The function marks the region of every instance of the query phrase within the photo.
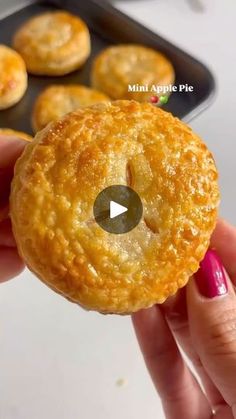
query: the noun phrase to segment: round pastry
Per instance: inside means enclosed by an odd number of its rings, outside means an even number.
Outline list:
[[[104,92],[113,99],[132,99],[142,102],[149,101],[154,93],[151,89],[153,85],[158,86],[168,86],[174,83],[175,76],[174,69],[170,61],[162,54],[150,48],[140,45],[127,44],[109,47],[101,52],[94,61],[92,69],[91,78],[92,86]]]
[[[14,48],[20,52],[26,63],[27,69],[30,73],[38,75],[62,75],[67,74],[81,67],[90,55],[90,38],[89,31],[86,24],[78,17],[63,11],[48,12],[32,18],[25,23],[17,32],[14,37],[13,42]]]
[[[6,109],[16,104],[23,96],[27,88],[27,76],[26,67],[24,62],[20,55],[15,51],[8,47],[4,45],[0,44],[0,110]]]
[[[106,95],[96,90],[80,85],[51,85],[42,92],[37,99],[33,110],[32,121],[32,125],[35,133],[45,127],[48,123],[57,119],[60,117],[81,107],[89,106],[99,102],[105,102],[111,100]]]
[[[2,135],[12,137],[18,137],[27,141],[31,141],[33,140],[32,136],[31,136],[26,133],[7,128],[0,128],[0,135]]]
[[[17,163],[11,193],[11,215],[14,233],[20,254],[30,269],[47,285],[70,300],[86,308],[104,313],[130,313],[163,301],[187,283],[189,277],[196,271],[208,247],[211,234],[215,226],[219,199],[217,172],[213,158],[206,146],[192,130],[172,115],[154,107],[150,104],[131,101],[119,101],[94,105],[89,108],[82,108],[49,125],[37,134],[33,142],[27,146]],[[93,217],[93,206],[97,196],[102,190],[111,185],[129,185],[139,196],[143,205],[143,217],[135,229],[123,234],[112,234],[102,229]]]

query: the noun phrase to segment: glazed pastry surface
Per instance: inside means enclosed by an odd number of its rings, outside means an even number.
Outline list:
[[[148,85],[149,91],[152,85],[165,86],[173,84],[175,79],[174,69],[170,61],[161,53],[150,48],[140,45],[127,44],[108,47],[99,54],[95,59],[93,64],[91,76],[92,86],[104,92],[110,97],[114,99],[133,99],[142,102],[149,101],[151,96],[153,96],[153,92],[128,91],[128,85],[135,85],[144,86]]]
[[[12,49],[4,45],[0,44],[0,110],[6,109],[14,105],[20,101],[26,91],[28,82],[27,77],[26,67],[24,61],[18,53]]]
[[[81,107],[89,106],[101,102],[109,101],[110,99],[105,94],[93,89],[80,85],[74,85],[52,85],[46,88],[38,97],[34,106],[32,118],[32,125],[35,133],[45,127],[48,123],[57,119]]]
[[[13,40],[13,46],[22,56],[26,63],[27,69],[30,73],[38,75],[62,75],[67,74],[81,67],[87,59],[90,54],[90,38],[89,31],[86,24],[78,17],[64,11],[58,11],[56,12],[49,12],[39,15],[30,19],[23,24],[16,33]]]
[[[190,128],[173,116],[151,105],[132,101],[118,101],[98,104],[88,108],[82,108],[49,125],[37,134],[33,142],[27,146],[16,166],[11,195],[11,215],[14,233],[20,253],[29,268],[47,285],[70,300],[88,309],[106,313],[127,314],[163,301],[186,284],[190,276],[196,271],[208,247],[211,234],[215,226],[219,201],[218,176],[213,157],[203,142]],[[94,220],[93,205],[98,194],[105,188],[112,185],[128,185],[138,193],[143,203],[143,217],[138,225],[129,233],[117,235],[105,232]]]

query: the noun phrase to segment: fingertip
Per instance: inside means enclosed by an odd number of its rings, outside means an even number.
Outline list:
[[[0,134],[0,141],[1,145],[3,143],[7,143],[7,144],[15,142],[16,143],[21,144],[19,143],[26,144],[26,140],[25,140],[22,138],[16,136],[10,135],[6,135]]]
[[[184,318],[187,316],[186,297],[186,287],[184,287],[179,289],[177,293],[175,295],[170,297],[162,304],[160,306],[161,311],[163,312],[168,319],[171,319],[182,316],[180,317]]]
[[[0,136],[0,167],[1,169],[5,169],[13,166],[15,163],[17,159],[22,153],[25,147],[28,143],[24,140],[20,138],[16,137],[4,136]]]
[[[152,306],[152,307],[146,309],[142,309],[136,312],[131,314],[132,321],[136,329],[142,330],[142,328],[145,328],[146,323],[150,323],[150,321],[155,315],[156,310],[156,306]]]
[[[191,300],[195,299],[193,300],[200,299],[201,301],[202,297],[197,287],[196,282],[194,275],[189,279],[189,280],[186,286],[186,298],[187,302],[189,302],[188,306],[191,306],[190,300],[193,301]]]
[[[20,257],[16,249],[15,248],[7,247],[1,247],[0,250],[0,282],[4,282],[9,280],[15,277],[21,273],[24,269],[24,263]]]
[[[221,259],[223,264],[229,275],[232,281],[232,282],[236,284],[236,227],[232,225],[225,220],[221,218],[217,223],[216,228],[212,235],[211,240],[210,247],[216,250]]]
[[[0,223],[6,219],[8,218],[9,214],[9,202],[6,202],[4,205],[4,202],[2,207],[0,207]],[[1,187],[0,190],[1,192]],[[1,197],[0,200],[1,202]]]
[[[219,243],[225,242],[229,239],[227,238],[232,238],[236,241],[236,227],[230,224],[229,222],[222,218],[219,218],[217,222],[215,229],[212,234],[211,239],[211,247],[219,247]]]
[[[189,281],[186,288],[187,296],[188,301],[191,297],[191,303],[189,303],[189,308],[191,308],[194,302],[197,303],[206,303],[212,301],[218,297],[222,297],[228,295],[234,295],[234,290],[232,284],[225,268],[223,264],[221,259],[215,250],[209,249],[206,253],[204,259],[201,261],[199,269],[193,276]]]
[[[12,247],[16,247],[16,244],[14,236],[12,230],[12,226],[10,218],[7,218],[1,221],[0,219],[0,246]]]

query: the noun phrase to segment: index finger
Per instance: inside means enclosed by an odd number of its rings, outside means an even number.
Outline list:
[[[139,344],[146,364],[155,386],[160,395],[167,418],[175,418],[178,411],[178,417],[187,417],[191,419],[198,417],[207,418],[211,418],[211,408],[204,394],[193,375],[182,358],[181,354],[164,316],[161,311],[159,306],[156,305],[148,309],[141,310],[133,314],[132,318]]]

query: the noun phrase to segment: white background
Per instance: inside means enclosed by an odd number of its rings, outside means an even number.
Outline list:
[[[161,405],[146,371],[134,337],[129,317],[102,316],[94,313],[88,313],[55,294],[33,277],[29,272],[25,271],[20,277],[0,286],[0,419],[141,419],[164,418]],[[235,198],[236,168],[235,122],[236,96],[235,46],[236,32],[236,0],[144,0],[142,1],[116,1],[116,5],[130,15],[188,51],[210,66],[217,77],[218,85],[218,95],[214,104],[190,124],[203,138],[213,152],[220,172],[222,197],[221,214],[236,224],[236,202]],[[126,385],[118,387],[115,382],[120,378],[126,379]]]

